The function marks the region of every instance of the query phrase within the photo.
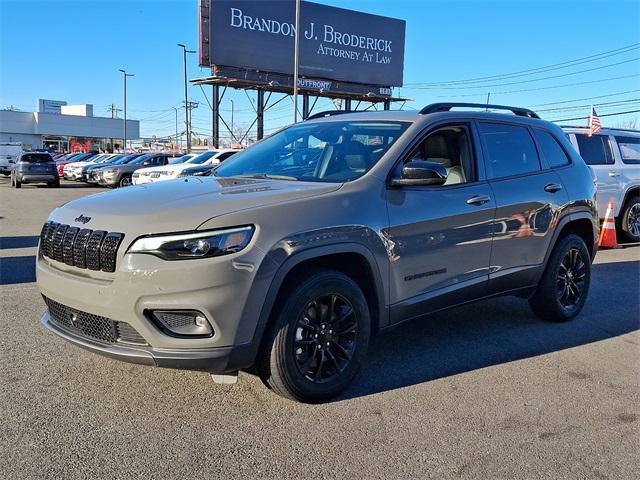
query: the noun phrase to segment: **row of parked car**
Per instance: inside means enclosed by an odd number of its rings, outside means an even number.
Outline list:
[[[210,175],[211,170],[239,150],[233,149],[222,149],[190,154],[180,156],[172,153],[160,152],[117,154],[81,153],[60,154],[53,156],[49,152],[35,151],[17,153],[0,172],[7,176],[11,175],[11,185],[20,189],[23,183],[45,183],[53,187],[59,187],[61,178],[115,188],[173,179],[183,176],[203,176]]]

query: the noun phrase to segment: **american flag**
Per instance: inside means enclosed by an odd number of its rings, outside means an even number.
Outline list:
[[[597,115],[594,107],[592,107],[592,111],[591,112],[589,125],[590,129],[590,133],[591,135],[595,134],[601,130],[602,126],[599,118]]]

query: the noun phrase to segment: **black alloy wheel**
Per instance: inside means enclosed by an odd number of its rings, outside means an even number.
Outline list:
[[[321,402],[336,396],[345,390],[357,373],[365,358],[370,336],[370,308],[360,287],[353,279],[341,272],[324,269],[319,269],[307,273],[290,282],[279,295],[273,321],[267,333],[256,363],[256,370],[266,385],[276,393],[286,398],[311,403]]]
[[[356,348],[358,324],[354,309],[349,301],[340,295],[334,293],[320,296],[309,302],[301,313],[297,322],[294,343],[294,352],[296,364],[300,372],[306,379],[316,383],[322,383],[329,382],[342,373],[348,366]]]
[[[558,299],[561,305],[567,309],[575,308],[580,300],[585,288],[586,264],[580,251],[576,248],[571,248],[564,256],[560,264],[557,275],[557,289]]]

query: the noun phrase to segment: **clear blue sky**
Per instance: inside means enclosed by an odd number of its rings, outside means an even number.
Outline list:
[[[485,101],[487,90],[492,92],[491,102],[532,106],[540,110],[555,107],[538,105],[554,102],[566,102],[558,106],[574,109],[541,113],[548,119],[579,117],[588,114],[588,108],[580,105],[630,100],[626,103],[604,105],[597,110],[599,114],[640,109],[640,74],[639,49],[569,68],[493,82],[490,87],[470,88],[470,84],[421,88],[413,84],[443,82],[510,73],[585,57],[640,42],[640,1],[455,1],[435,1],[315,0],[321,3],[401,18],[407,21],[404,87],[395,93],[413,99],[405,108],[417,108],[430,102],[448,100]],[[66,100],[70,103],[93,103],[95,115],[108,116],[107,108],[112,102],[122,108],[122,78],[118,68],[124,68],[136,74],[129,82],[128,108],[130,117],[140,119],[142,135],[170,135],[175,129],[174,106],[179,106],[183,98],[182,55],[175,43],[182,42],[195,49],[197,45],[197,0],[109,1],[62,1],[0,0],[0,107],[14,106],[22,110],[34,111],[38,98]],[[243,91],[228,92],[223,102],[224,116],[229,121],[230,99],[234,99],[236,125],[251,123],[251,106]],[[194,130],[204,136],[211,127],[211,114],[200,88],[190,87],[190,98],[202,103],[194,113]],[[265,128],[271,129],[292,120],[292,102],[284,101],[267,114]],[[640,129],[640,113],[617,117],[602,117],[603,124],[612,126],[637,118]],[[190,56],[189,77],[195,78],[209,73],[197,66],[197,56]],[[599,99],[580,101],[576,99],[605,95]],[[556,75],[567,76],[544,80],[538,78]],[[572,74],[592,67],[597,70]]]

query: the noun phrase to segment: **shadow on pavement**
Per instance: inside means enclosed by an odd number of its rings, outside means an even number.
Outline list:
[[[13,237],[0,237],[0,249],[11,249],[20,248],[37,247],[39,240],[39,236],[17,236]]]
[[[0,285],[5,285],[25,283],[35,282],[35,255],[26,256],[6,257],[0,258]]]
[[[545,354],[602,340],[638,330],[640,326],[640,282],[638,261],[593,265],[593,274],[589,298],[582,313],[571,322],[558,324],[546,323],[533,315],[526,300],[509,297],[500,298],[461,307],[405,324],[390,332],[372,339],[366,364],[352,385],[338,401],[404,387],[495,365]]]

